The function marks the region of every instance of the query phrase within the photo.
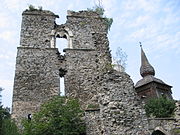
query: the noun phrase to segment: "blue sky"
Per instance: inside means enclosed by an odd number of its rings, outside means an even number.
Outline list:
[[[126,71],[131,77],[135,84],[141,77],[139,72],[140,62],[140,51],[139,42],[141,42],[151,65],[155,68],[157,78],[162,79],[166,83],[173,86],[172,92],[174,98],[180,100],[180,84],[179,80],[180,74],[180,7],[180,0],[102,0],[102,4],[106,11],[105,13],[107,17],[112,17],[114,21],[108,35],[110,43],[110,47],[113,55],[115,54],[117,47],[121,47],[128,55],[127,67]],[[20,39],[21,15],[24,10],[31,4],[37,7],[42,5],[43,9],[50,10],[56,14],[57,14],[61,17],[57,21],[58,25],[66,21],[66,16],[67,10],[76,10],[74,11],[84,10],[88,8],[92,8],[99,1],[95,0],[0,0],[0,42],[1,40],[0,49],[0,86],[4,88],[2,100],[4,106],[11,106],[14,75],[16,54]]]

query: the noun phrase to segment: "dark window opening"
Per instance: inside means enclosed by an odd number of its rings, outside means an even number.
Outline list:
[[[153,132],[152,135],[166,135],[164,133],[159,130],[157,130]]]

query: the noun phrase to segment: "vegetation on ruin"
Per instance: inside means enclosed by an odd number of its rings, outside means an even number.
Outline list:
[[[24,128],[23,135],[77,135],[84,134],[85,132],[85,124],[82,118],[84,114],[84,113],[81,109],[78,100],[70,98],[62,97],[59,96],[52,99],[48,102],[42,105],[39,112],[35,113],[32,117],[32,120],[24,120],[23,123]]]
[[[42,11],[42,6],[37,7],[39,8],[34,8],[36,7],[30,4],[28,8],[29,11]]]
[[[11,120],[10,113],[10,109],[8,108],[3,108],[3,107],[0,102],[0,135],[19,135],[18,130],[14,122],[14,121]],[[3,90],[0,86],[0,93],[2,90]],[[0,95],[0,97],[2,97],[1,92]]]
[[[180,129],[176,128],[177,129],[173,129],[171,132],[175,135],[179,135],[180,133]]]
[[[173,100],[168,99],[164,97],[159,97],[161,98],[156,98],[148,99],[150,100],[146,103],[145,108],[146,113],[148,117],[163,118],[169,117],[173,116],[175,108],[176,108],[175,101]]]
[[[106,63],[108,64],[105,64],[104,68],[100,69],[102,70],[100,71],[104,73],[105,71],[105,73],[113,70],[115,65],[110,63]]]
[[[88,11],[92,11],[98,13],[100,16],[101,17],[105,19],[105,23],[107,27],[107,31],[110,30],[111,27],[113,22],[113,18],[109,18],[104,15],[105,10],[104,9],[101,5],[97,5],[95,6],[91,9],[92,8],[87,8]]]

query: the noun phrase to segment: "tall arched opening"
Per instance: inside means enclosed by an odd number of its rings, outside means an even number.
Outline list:
[[[59,68],[60,83],[60,95],[63,96],[65,95],[65,86],[64,79],[66,71],[63,63],[64,58],[65,54],[63,50],[66,48],[70,48],[68,47],[69,41],[68,34],[64,32],[58,32],[57,34],[56,32],[55,39],[55,48],[58,48],[59,54],[60,70]]]

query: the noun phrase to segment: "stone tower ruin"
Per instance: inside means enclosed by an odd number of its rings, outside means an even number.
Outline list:
[[[40,107],[40,105],[55,95],[60,95],[60,77],[64,77],[65,95],[69,97],[74,97],[79,99],[82,107],[85,111],[85,118],[87,131],[87,135],[150,135],[155,127],[149,128],[149,122],[146,116],[141,102],[134,88],[134,84],[129,75],[124,72],[120,72],[113,70],[111,62],[111,57],[107,35],[107,29],[106,20],[97,13],[92,11],[82,11],[76,12],[72,11],[68,11],[67,16],[67,20],[65,24],[58,25],[55,20],[59,16],[49,11],[27,10],[22,13],[22,20],[20,40],[20,45],[18,48],[16,60],[16,66],[14,82],[13,99],[12,116],[17,122],[31,114],[38,111]],[[65,38],[69,45],[64,49],[65,55],[61,54],[56,46],[56,38]]]
[[[18,47],[16,62],[16,67],[14,83],[13,100],[13,110],[12,116],[15,118],[24,117],[38,110],[40,104],[46,101],[53,96],[60,94],[60,77],[64,77],[65,93],[66,96],[70,96],[78,98],[83,105],[91,100],[92,97],[97,94],[96,84],[98,77],[98,73],[107,68],[111,62],[111,58],[109,50],[107,35],[107,28],[104,19],[100,17],[97,13],[84,11],[82,12],[76,12],[68,11],[67,22],[58,26],[54,20],[59,17],[50,11],[33,11],[25,10],[22,15],[22,20],[20,42],[20,47]],[[66,55],[61,55],[56,47],[56,38],[63,38],[67,39],[68,45],[66,49],[64,49]]]

